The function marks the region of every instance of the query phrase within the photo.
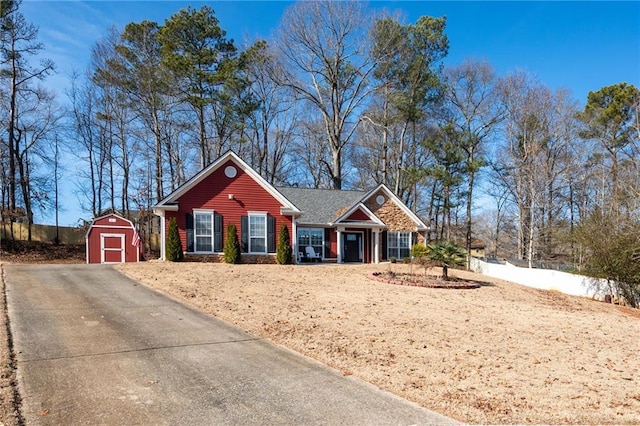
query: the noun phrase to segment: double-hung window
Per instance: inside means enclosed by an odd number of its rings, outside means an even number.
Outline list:
[[[267,213],[249,213],[248,221],[249,227],[249,245],[248,249],[249,253],[267,253]]]
[[[195,252],[213,252],[213,218],[214,214],[213,211],[196,211],[194,213],[194,228]]]
[[[387,234],[387,244],[388,258],[395,257],[398,259],[402,259],[406,258],[410,256],[411,248],[411,232],[403,232],[389,231]]]

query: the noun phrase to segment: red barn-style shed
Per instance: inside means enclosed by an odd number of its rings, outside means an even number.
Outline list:
[[[116,214],[110,214],[97,218],[93,221],[87,232],[86,239],[86,255],[87,263],[114,263],[137,262],[140,260],[140,240],[136,229],[132,222]]]

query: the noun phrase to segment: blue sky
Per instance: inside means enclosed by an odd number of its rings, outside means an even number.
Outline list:
[[[450,50],[444,65],[453,66],[470,57],[486,59],[501,76],[517,69],[526,70],[552,89],[568,88],[578,102],[583,105],[588,93],[622,81],[640,87],[640,2],[480,2],[440,2],[374,1],[369,3],[370,7],[404,12],[407,24],[414,22],[422,15],[447,16],[446,32],[450,41]],[[47,83],[63,97],[72,70],[82,71],[88,66],[92,46],[114,25],[122,29],[127,23],[151,20],[161,24],[175,12],[189,5],[196,9],[205,3],[213,8],[222,26],[240,47],[247,41],[268,37],[277,26],[284,10],[292,2],[254,1],[221,1],[205,2],[183,1],[65,1],[23,0],[21,11],[27,19],[39,28],[39,37],[46,47],[44,55],[56,63],[58,74]],[[72,199],[68,199],[65,217],[60,224],[75,224],[81,215]]]

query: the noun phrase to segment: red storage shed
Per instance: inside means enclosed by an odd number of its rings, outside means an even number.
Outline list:
[[[92,223],[87,232],[86,239],[86,255],[87,263],[115,263],[138,262],[140,258],[140,240],[136,229],[132,222],[122,217],[115,214],[110,214],[95,219]]]

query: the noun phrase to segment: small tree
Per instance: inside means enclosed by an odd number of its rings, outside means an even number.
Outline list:
[[[464,266],[467,254],[465,250],[459,245],[451,241],[442,241],[440,242],[432,243],[427,246],[429,252],[428,257],[442,266],[443,272],[443,280],[449,280],[448,271],[448,267],[460,266]]]
[[[237,235],[237,229],[234,223],[228,223],[226,231],[226,237],[223,252],[224,250],[224,259],[225,263],[231,264],[235,264],[240,263],[241,258],[240,253],[240,248]]]
[[[286,224],[282,223],[280,228],[277,248],[276,253],[276,262],[279,264],[288,264],[292,263],[292,251],[289,233],[288,228]]]
[[[169,223],[167,234],[167,239],[165,248],[166,254],[166,259],[170,261],[175,262],[182,261],[184,257],[183,251],[179,234],[177,222],[175,218],[170,218]]]
[[[640,221],[627,216],[622,216],[617,214],[596,209],[591,215],[584,220],[580,226],[576,228],[576,239],[583,250],[583,273],[589,276],[602,279],[593,282],[595,289],[605,292],[613,292],[616,296],[624,298],[632,307],[640,307]]]
[[[411,256],[415,258],[419,258],[427,255],[429,250],[428,249],[424,244],[414,244],[411,249]]]

